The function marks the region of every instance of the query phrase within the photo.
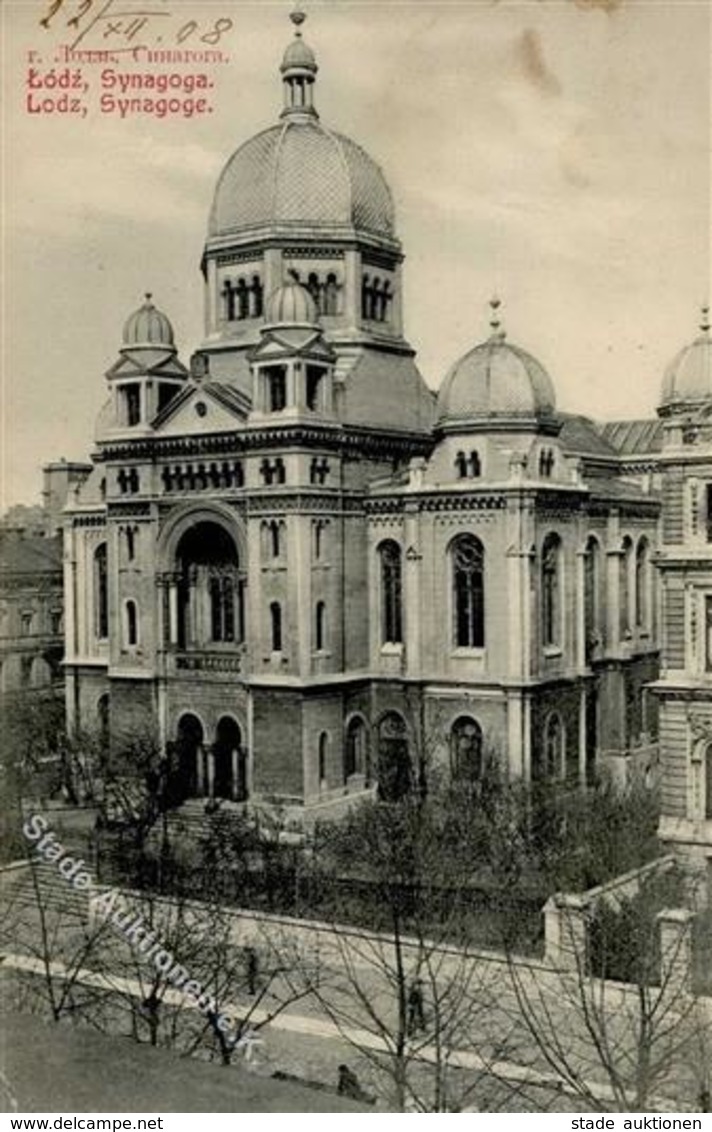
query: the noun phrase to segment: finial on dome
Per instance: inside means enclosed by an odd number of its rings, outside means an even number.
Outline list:
[[[506,337],[506,332],[501,329],[501,320],[498,313],[502,304],[500,299],[494,294],[492,298],[489,302],[491,313],[489,326],[490,325],[492,332],[491,338],[502,340]]]
[[[286,48],[280,69],[283,77],[285,97],[285,104],[282,114],[294,116],[295,120],[318,117],[313,105],[313,86],[318,69],[314,53],[302,37],[301,26],[306,19],[306,13],[297,6],[290,14],[290,19],[294,27],[294,38]]]
[[[301,36],[301,26],[305,21],[307,17],[305,12],[299,8],[295,8],[290,14],[289,18],[295,27],[295,36]]]
[[[152,299],[152,293],[147,291],[144,295],[145,301],[145,305],[151,305]]]
[[[701,313],[700,330],[705,334],[709,334],[710,328],[710,309],[709,305],[703,305],[701,308]]]

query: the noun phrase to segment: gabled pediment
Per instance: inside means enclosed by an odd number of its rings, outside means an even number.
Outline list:
[[[334,358],[333,351],[318,332],[308,332],[280,328],[279,330],[271,330],[265,333],[261,341],[251,353],[251,360],[261,362],[305,355],[319,360],[330,361]]]
[[[179,360],[174,351],[142,349],[138,351],[123,350],[115,363],[106,373],[108,379],[132,379],[149,375],[158,377],[183,378],[188,377],[188,370]]]
[[[247,399],[237,391],[217,383],[203,383],[199,385],[191,382],[178,394],[152,422],[155,432],[163,436],[181,436],[198,435],[235,430],[242,427],[249,410]]]

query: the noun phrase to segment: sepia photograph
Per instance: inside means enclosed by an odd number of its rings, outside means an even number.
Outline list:
[[[2,351],[0,413],[0,1109],[7,1129],[187,1130],[190,1113],[225,1131],[229,1113],[472,1114],[488,1132],[532,1121],[536,1129],[712,1129],[712,816],[712,0],[2,0]]]

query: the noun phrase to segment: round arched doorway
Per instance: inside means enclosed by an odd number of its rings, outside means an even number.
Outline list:
[[[217,725],[215,742],[213,746],[214,771],[213,792],[216,798],[243,800],[247,797],[247,791],[245,758],[240,727],[232,717],[222,716]]]
[[[200,781],[203,777],[203,769],[202,765],[204,732],[202,724],[196,716],[187,712],[179,719],[177,733],[177,793],[180,799],[197,796],[199,792]]]

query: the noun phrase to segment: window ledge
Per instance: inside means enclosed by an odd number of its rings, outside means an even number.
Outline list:
[[[401,656],[404,651],[404,646],[403,642],[384,642],[380,648],[380,654],[384,656]]]
[[[543,647],[543,655],[547,658],[557,658],[563,656],[563,650],[561,646],[557,645],[548,645]]]
[[[458,659],[484,659],[486,656],[486,649],[483,647],[467,647],[461,646],[451,650],[451,657]]]

